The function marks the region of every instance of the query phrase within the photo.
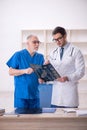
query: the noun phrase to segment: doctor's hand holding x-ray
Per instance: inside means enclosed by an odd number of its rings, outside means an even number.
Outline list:
[[[56,79],[53,83],[52,97],[51,104],[52,107],[64,107],[62,108],[69,107],[73,107],[75,108],[79,106],[78,93],[78,81],[84,76],[85,72],[85,65],[83,56],[81,52],[78,48],[67,41],[67,35],[66,30],[62,27],[56,27],[53,31],[52,33],[53,37],[53,41],[56,42],[57,46],[57,48],[56,48],[50,53],[49,57],[48,62],[50,62],[61,76],[60,78]]]
[[[66,76],[58,78],[57,77],[56,81],[63,82],[64,82],[68,81],[68,77]],[[50,63],[49,58],[47,58],[44,63],[45,64],[49,64]],[[42,83],[42,81],[38,81],[41,83]],[[41,80],[41,79],[40,78],[40,80]],[[44,82],[44,81],[43,80],[43,82]]]

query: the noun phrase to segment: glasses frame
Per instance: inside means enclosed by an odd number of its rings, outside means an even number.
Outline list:
[[[54,42],[60,42],[64,36],[62,36],[56,39],[53,39]]]
[[[41,42],[37,40],[32,41],[33,44],[40,44]]]

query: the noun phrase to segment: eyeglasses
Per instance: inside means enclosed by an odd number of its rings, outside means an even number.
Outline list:
[[[32,41],[32,43],[37,44],[38,42],[38,44],[42,42],[39,41]]]
[[[60,37],[56,39],[53,39],[54,42],[58,42],[62,40],[63,36]]]

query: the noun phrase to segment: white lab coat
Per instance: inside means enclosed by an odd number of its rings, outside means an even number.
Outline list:
[[[82,78],[84,76],[85,72],[85,65],[83,56],[80,50],[76,47],[69,43],[67,43],[64,48],[64,52],[62,60],[60,60],[60,56],[59,51],[60,47],[57,48],[53,51],[52,51],[50,55],[49,60],[53,66],[54,66],[57,71],[61,76],[61,77],[63,76],[67,76],[69,80],[69,81],[64,82],[54,81],[53,83],[52,100],[51,104],[60,106],[64,106],[75,107],[79,105],[78,96],[78,80]]]

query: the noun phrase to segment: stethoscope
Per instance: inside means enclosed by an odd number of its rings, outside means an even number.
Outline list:
[[[52,60],[56,60],[57,59],[58,49],[57,47],[57,49],[53,51],[53,57],[50,56],[51,61]],[[71,51],[69,56],[72,57],[74,49],[74,47],[72,47]]]

